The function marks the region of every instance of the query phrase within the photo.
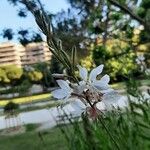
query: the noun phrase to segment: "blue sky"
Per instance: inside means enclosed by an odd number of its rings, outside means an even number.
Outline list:
[[[12,5],[6,0],[0,0],[0,32],[5,28],[11,28],[15,31],[19,30],[20,29],[25,29],[30,28],[35,30],[36,32],[38,29],[38,28],[34,20],[33,16],[29,13],[28,12],[28,17],[24,19],[17,16],[18,7],[16,7]],[[64,9],[66,10],[69,6],[69,5],[66,1],[68,0],[41,0],[41,1],[45,6],[46,10],[47,10],[53,13],[56,13]],[[3,40],[5,39],[0,38],[0,42],[6,41],[7,40]],[[18,40],[14,39],[15,42]]]

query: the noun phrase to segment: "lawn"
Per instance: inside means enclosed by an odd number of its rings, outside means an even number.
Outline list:
[[[25,104],[35,102],[47,100],[50,100],[51,96],[51,94],[49,93],[45,93],[47,94],[42,94],[38,95],[30,96],[25,97],[17,98],[10,99],[0,100],[0,107],[1,107],[5,106],[8,102],[12,101],[18,104]]]
[[[120,82],[112,84],[111,83],[111,87],[115,89],[125,89],[126,87],[126,86],[125,82]],[[150,80],[139,80],[141,84],[141,86],[150,86]]]
[[[67,150],[67,144],[64,137],[62,133],[58,127],[56,127],[47,131],[43,131],[39,134],[39,132],[35,132],[33,129],[35,128],[30,125],[28,125],[26,133],[18,134],[20,135],[8,136],[0,136],[0,150]],[[42,135],[42,138],[39,137],[41,137],[40,135]]]

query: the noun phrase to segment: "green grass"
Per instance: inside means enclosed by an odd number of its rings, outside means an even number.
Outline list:
[[[17,98],[8,99],[0,100],[0,107],[2,107],[6,105],[7,103],[11,101],[16,103],[19,104],[26,104],[36,102],[50,100],[51,96],[51,94],[49,93],[45,93],[47,94],[42,94],[38,95],[30,96],[25,97]]]
[[[30,132],[35,130],[35,128],[36,130],[38,126],[39,128],[39,124],[27,124],[26,126],[25,124],[26,132]]]
[[[71,132],[66,128],[65,132],[68,136],[69,146],[70,148],[74,147],[74,150],[94,150],[92,149],[99,150],[143,150],[149,150],[150,146],[150,125],[149,127],[150,119],[149,121],[150,115],[150,104],[146,102],[140,104],[132,103],[131,103],[129,108],[127,110],[122,112],[118,110],[118,111],[107,112],[104,117],[101,114],[97,120],[92,122],[88,117],[83,116],[83,121],[79,123],[78,122],[73,124],[73,127]]]
[[[26,127],[28,132],[19,135],[11,136],[0,136],[0,150],[67,150],[67,145],[64,137],[59,128],[54,128],[47,131],[44,131],[39,134],[38,132],[34,131],[35,127],[34,125],[29,125]],[[40,135],[42,135],[42,139],[41,137]]]
[[[111,85],[112,88],[117,89],[125,89],[126,87],[126,86],[125,82],[117,82],[119,83],[115,83]],[[142,86],[150,86],[150,80],[139,80]]]

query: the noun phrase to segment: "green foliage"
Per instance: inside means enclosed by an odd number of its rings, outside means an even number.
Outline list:
[[[105,71],[110,75],[113,80],[120,80],[120,78],[123,78],[128,75],[134,72],[137,68],[137,66],[134,61],[135,59],[135,55],[130,48],[125,42],[121,42],[117,40],[111,40],[106,43],[106,46],[98,45],[94,47],[93,54],[93,60],[97,66],[100,64],[104,64],[105,66]]]
[[[132,150],[134,149],[139,150],[141,149],[148,150],[150,145],[149,141],[150,139],[150,128],[149,124],[150,122],[149,118],[150,116],[150,112],[149,110],[150,106],[148,102],[141,103],[143,104],[130,103],[130,106],[126,111],[122,112],[118,110],[119,111],[108,112],[104,114],[106,115],[101,115],[97,120],[93,121],[84,116],[82,117],[83,121],[81,122],[76,121],[70,124],[72,124],[73,128],[71,129],[66,126],[66,129],[60,128],[64,131],[63,132],[68,140],[70,150],[89,150],[93,149],[97,150],[101,149],[106,150],[110,149],[111,150],[117,149],[124,150]]]
[[[5,66],[1,68],[6,72],[6,74],[9,80],[13,81],[14,80],[19,80],[21,77],[23,73],[23,72],[22,68],[17,67],[13,65],[8,65],[10,66]]]
[[[43,79],[43,74],[41,72],[37,71],[32,71],[28,73],[29,80],[33,82],[37,82],[41,81],[42,77]]]
[[[21,94],[26,94],[31,86],[32,84],[28,81],[30,80],[24,79],[21,84],[17,87],[16,88],[16,92],[19,92]]]
[[[149,18],[150,14],[150,0],[142,0],[141,3],[140,7],[137,9],[137,14],[142,18],[147,21],[147,28],[149,31],[150,16]],[[150,39],[149,32],[146,31],[148,30],[143,30],[141,33],[141,37],[140,35],[141,39],[140,37],[141,42],[149,42]]]
[[[62,64],[59,63],[57,59],[53,56],[52,57],[50,67],[50,71],[53,73],[62,73],[63,72],[63,68]]]
[[[12,40],[13,38],[14,33],[13,33],[12,29],[4,29],[3,32],[3,38],[7,38],[8,40]]]
[[[11,84],[15,82],[20,80],[23,74],[23,72],[22,68],[18,68],[17,66],[13,65],[7,65],[9,66],[4,66],[0,67],[0,83],[3,85],[7,84]]]
[[[28,126],[26,127],[28,132],[23,133],[21,134],[9,136],[5,135],[6,136],[0,135],[0,149],[3,150],[17,150],[15,149],[24,150],[60,150],[68,150],[66,143],[67,143],[59,129],[60,128],[53,128],[47,131],[44,131],[36,132],[32,130],[29,131],[29,126],[31,130],[31,125]],[[44,138],[43,139],[43,141],[42,141],[40,137]],[[33,126],[37,127],[37,125],[32,125]]]
[[[19,84],[14,86],[11,88],[0,91],[0,94],[4,94],[15,93],[19,93],[19,96],[26,94],[27,94],[28,91],[31,86],[32,85],[28,79],[23,79]]]
[[[7,76],[5,71],[4,70],[0,68],[0,83],[5,84],[5,83],[9,83],[10,81]]]
[[[46,62],[48,63],[44,62],[43,63],[39,63],[34,65],[33,66],[35,70],[41,72],[43,75],[43,79],[42,77],[41,83],[43,86],[44,87],[50,87],[50,86],[52,82],[52,78],[50,68],[50,63]],[[58,65],[54,66],[56,68],[59,66],[56,66]]]
[[[27,124],[26,127],[26,132],[30,132],[34,130],[38,127],[38,124]]]
[[[130,53],[131,54],[127,54],[118,58],[119,59],[113,58],[111,59],[106,62],[106,71],[108,71],[108,73],[112,78],[112,79],[116,80],[118,79],[119,81],[119,78],[123,78],[122,79],[131,74],[135,72],[137,68],[137,66],[134,61],[133,58],[134,54]]]
[[[136,81],[136,79],[132,77],[132,79],[130,76],[129,79],[124,83],[126,83],[127,93],[135,97],[138,97],[140,93],[140,91],[138,87],[142,86],[141,85],[140,81]]]
[[[15,103],[10,101],[10,102],[6,104],[4,108],[4,112],[11,112],[17,110],[19,107],[19,105]]]
[[[69,117],[67,118],[70,122],[73,128],[68,128],[68,126],[60,127],[68,142],[70,150],[79,150],[77,149],[84,150],[100,150],[98,149],[107,150],[135,150],[133,149],[139,150],[143,149],[145,150],[149,150],[150,144],[149,139],[150,141],[150,104],[149,102],[150,98],[144,98],[143,93],[139,89],[141,83],[131,76],[128,76],[129,80],[127,82],[128,102],[128,106],[123,109],[118,108],[111,111],[101,112],[98,117],[94,120],[92,120],[84,114],[82,114],[82,122],[77,119],[73,122]]]

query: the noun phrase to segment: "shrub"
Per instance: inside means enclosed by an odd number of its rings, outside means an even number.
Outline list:
[[[0,83],[5,84],[5,83],[9,83],[10,81],[7,76],[6,72],[1,68],[0,69]]]
[[[10,102],[6,104],[4,108],[4,112],[12,112],[18,109],[19,107],[19,105],[13,102]]]
[[[28,73],[28,75],[29,79],[33,82],[37,82],[41,81],[42,77],[43,79],[43,74],[41,72],[37,71],[32,71]]]
[[[6,66],[2,69],[4,69],[7,75],[8,79],[13,80],[19,80],[23,74],[23,72],[22,68],[17,67],[13,65],[8,65],[10,66]]]

